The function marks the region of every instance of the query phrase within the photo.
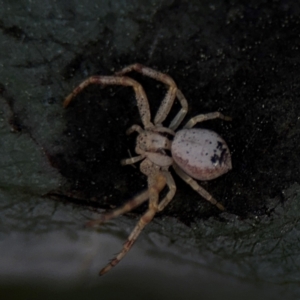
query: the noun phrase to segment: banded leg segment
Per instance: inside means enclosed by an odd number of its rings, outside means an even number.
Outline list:
[[[130,211],[139,206],[149,198],[149,196],[148,189],[140,194],[133,198],[127,202],[122,206],[107,213],[101,215],[99,219],[93,220],[87,223],[86,225],[87,227],[91,227],[99,225],[110,220]]]
[[[108,272],[108,271],[119,263],[131,248],[141,232],[146,225],[152,220],[155,215],[155,211],[149,209],[140,219],[138,223],[129,236],[122,249],[118,255],[107,264],[104,268],[100,270],[99,275],[101,276]]]
[[[135,164],[137,162],[138,162],[145,158],[145,155],[138,155],[140,156],[130,157],[132,158],[122,159],[121,161],[121,165],[126,166],[124,165]]]
[[[108,272],[108,271],[119,263],[131,248],[141,232],[148,223],[151,222],[157,211],[159,196],[159,192],[165,187],[166,181],[164,177],[161,176],[148,178],[148,189],[149,203],[149,207],[145,214],[141,217],[137,224],[129,236],[122,249],[117,256],[110,261],[100,272],[99,275],[103,275]]]
[[[88,86],[92,84],[97,84],[105,86],[108,85],[112,85],[131,86],[134,90],[140,115],[145,129],[153,127],[151,120],[150,109],[147,97],[143,88],[138,82],[128,77],[108,76],[91,76],[76,87],[64,100],[63,105],[65,108],[69,105],[73,98],[77,96],[80,92]]]
[[[232,119],[232,118],[228,116],[224,116],[222,113],[218,112],[212,112],[214,113],[201,114],[194,117],[189,120],[184,127],[184,128],[188,129],[193,127],[198,123],[205,121],[214,119],[218,118],[222,119],[226,121],[231,121]]]
[[[173,178],[169,171],[162,171],[163,174],[166,179],[166,183],[169,189],[169,190],[166,196],[159,202],[158,207],[158,211],[162,211],[171,201],[173,199],[177,189]]]
[[[177,86],[173,79],[168,75],[147,67],[137,63],[126,67],[120,71],[115,73],[117,76],[121,76],[132,71],[135,71],[163,83],[169,87],[167,93],[160,106],[158,110],[154,119],[154,124],[161,124],[166,118],[169,113],[174,102],[175,98],[177,94]]]
[[[179,177],[180,177],[188,184],[199,194],[205,199],[211,203],[216,206],[221,210],[224,211],[225,209],[223,205],[218,202],[215,198],[214,199],[210,193],[209,193],[197,183],[197,182],[184,172],[174,163],[172,166]]]
[[[176,95],[182,107],[180,110],[171,122],[169,126],[169,128],[175,131],[181,123],[186,115],[188,110],[188,103],[185,97],[182,92],[178,89],[177,90]]]

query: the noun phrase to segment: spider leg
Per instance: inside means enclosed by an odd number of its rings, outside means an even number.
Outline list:
[[[203,188],[194,180],[188,175],[184,172],[174,163],[173,162],[173,167],[178,176],[180,177],[188,184],[198,193],[205,199],[210,202],[214,205],[218,207],[220,210],[224,211],[225,209],[223,205],[219,203],[216,199],[213,198],[211,194],[210,194]]]
[[[181,105],[182,106],[180,110],[171,122],[169,126],[169,128],[175,131],[181,123],[185,116],[186,116],[188,109],[188,103],[185,97],[182,92],[178,89],[177,90],[176,95]]]
[[[140,161],[141,160],[145,158],[145,155],[138,155],[140,156],[130,157],[132,158],[122,159],[121,161],[121,165],[124,165],[122,166],[126,165],[133,164]]]
[[[214,113],[201,114],[194,117],[189,120],[184,127],[188,129],[191,128],[197,124],[197,123],[202,122],[208,120],[219,118],[224,120],[227,121],[231,121],[232,119],[231,117],[225,116],[219,112],[212,112]]]
[[[141,160],[145,158],[145,155],[138,155],[140,156],[132,157],[131,157],[127,159],[122,159],[121,161],[121,165],[126,165],[133,164],[140,161]],[[129,135],[136,131],[136,132],[141,133],[143,132],[143,129],[138,125],[133,125],[127,129],[126,134]]]
[[[126,134],[129,135],[133,133],[133,132],[137,132],[139,133],[143,132],[143,130],[140,126],[135,124],[136,125],[133,125],[126,130]]]
[[[91,76],[78,85],[65,99],[62,106],[66,107],[69,105],[73,98],[77,96],[80,92],[88,86],[92,84],[99,84],[104,86],[108,85],[112,85],[131,86],[134,90],[137,102],[137,104],[141,118],[143,124],[146,129],[154,126],[151,122],[151,118],[149,105],[147,97],[143,88],[138,82],[128,77],[110,76]]]
[[[129,236],[127,240],[124,244],[122,249],[117,256],[110,261],[104,268],[100,270],[99,275],[101,276],[108,272],[109,270],[118,264],[131,248],[139,235],[143,229],[153,218],[155,214],[155,210],[149,209],[140,219],[138,223]]]
[[[176,129],[176,128],[180,123],[186,114],[188,105],[186,100],[182,93],[178,90],[177,86],[173,79],[168,75],[137,63],[126,67],[120,71],[115,73],[118,76],[122,76],[127,73],[134,71],[138,72],[153,79],[157,80],[163,83],[169,87],[167,93],[160,106],[158,110],[154,119],[154,124],[158,125],[162,123],[166,118],[169,113],[174,102],[176,95],[182,107],[181,110],[175,118],[176,120],[172,122],[172,130]]]
[[[106,222],[111,219],[118,217],[118,216],[130,211],[137,207],[147,200],[149,197],[148,189],[144,191],[127,202],[122,206],[107,213],[101,215],[99,219],[89,221],[86,225],[87,227],[91,227],[102,224],[102,223]]]
[[[169,134],[173,136],[175,136],[175,132],[171,129],[166,127],[155,127],[153,130],[153,131],[161,133],[165,133]]]
[[[136,240],[143,229],[153,218],[158,210],[159,192],[163,189],[166,184],[166,180],[162,173],[159,173],[154,176],[148,176],[148,185],[149,203],[149,207],[145,214],[142,216],[124,244],[122,249],[117,256],[110,261],[99,273],[100,276],[108,272],[110,269],[118,264],[131,248]]]
[[[176,186],[174,180],[169,171],[164,171],[162,172],[166,179],[166,183],[169,189],[169,190],[166,196],[162,199],[158,205],[158,211],[162,211],[170,202],[173,198],[176,192]]]

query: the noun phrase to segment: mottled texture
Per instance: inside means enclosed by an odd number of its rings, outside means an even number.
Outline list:
[[[232,167],[229,149],[225,141],[216,133],[210,130],[202,129],[186,129],[177,132],[174,138],[171,149],[173,158],[178,165],[189,175],[198,180],[210,180],[216,178],[229,171]]]

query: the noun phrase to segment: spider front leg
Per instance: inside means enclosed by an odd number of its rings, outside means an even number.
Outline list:
[[[65,108],[69,105],[73,98],[77,96],[80,92],[88,86],[92,84],[97,84],[105,86],[108,85],[114,85],[129,86],[134,89],[138,107],[142,122],[145,128],[149,128],[153,127],[151,120],[150,109],[147,97],[143,88],[138,82],[128,77],[108,76],[91,76],[78,85],[64,100],[63,105]]]
[[[182,107],[170,125],[170,129],[174,130],[177,128],[185,116],[187,112],[188,106],[187,101],[180,90],[178,90],[177,86],[173,79],[168,75],[137,63],[126,67],[120,71],[115,73],[118,76],[122,76],[127,73],[134,71],[138,72],[144,75],[161,82],[168,86],[168,90],[166,95],[163,100],[158,110],[154,119],[154,124],[159,125],[165,120],[170,111],[176,97],[177,97]]]

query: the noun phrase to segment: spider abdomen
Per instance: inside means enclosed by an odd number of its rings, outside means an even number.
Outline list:
[[[229,149],[225,141],[216,133],[209,130],[192,128],[194,129],[184,129],[177,132],[172,143],[171,151],[173,159],[180,168],[189,175],[198,180],[210,180],[216,178],[229,171],[232,167]]]

